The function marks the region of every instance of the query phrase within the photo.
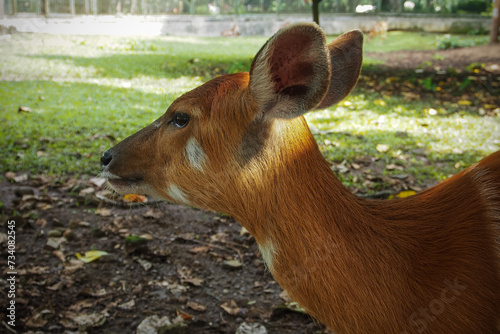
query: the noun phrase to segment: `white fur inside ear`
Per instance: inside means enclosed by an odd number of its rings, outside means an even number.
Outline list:
[[[328,88],[330,73],[330,65],[328,51],[325,44],[325,38],[321,29],[316,24],[296,24],[283,29],[276,33],[262,48],[255,57],[250,70],[250,89],[257,103],[259,110],[258,116],[289,119],[301,116],[320,102]]]
[[[259,55],[260,56],[253,69],[250,84],[250,88],[254,96],[257,100],[259,105],[260,106],[265,108],[268,103],[277,99],[277,95],[274,91],[274,87],[268,64],[267,65],[266,56],[269,51],[269,42],[263,49]],[[264,113],[264,110],[259,111]]]
[[[191,166],[199,171],[203,171],[203,168],[206,162],[207,158],[206,154],[203,149],[195,138],[191,137],[188,141],[185,150],[186,155]]]

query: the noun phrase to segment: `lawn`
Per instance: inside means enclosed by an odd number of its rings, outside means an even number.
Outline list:
[[[248,70],[253,56],[266,40],[260,37],[229,38],[161,37],[55,36],[51,35],[17,34],[10,39],[0,41],[0,130],[0,171],[28,171],[34,174],[97,174],[99,170],[99,156],[109,147],[157,118],[176,97],[216,75]],[[410,100],[399,94],[386,94],[366,87],[362,84],[345,101],[330,109],[309,114],[307,118],[323,153],[344,182],[354,189],[368,187],[370,191],[378,191],[392,185],[391,180],[403,179],[401,174],[415,176],[415,187],[426,186],[453,174],[499,148],[500,118],[482,114],[468,104],[441,105],[431,98]],[[374,41],[367,45],[367,51],[391,51],[435,48],[436,34],[390,32],[386,41]],[[364,70],[378,63],[366,58]],[[370,177],[370,171],[381,174],[376,178]]]

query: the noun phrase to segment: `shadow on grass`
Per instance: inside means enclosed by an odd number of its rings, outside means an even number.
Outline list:
[[[1,121],[0,146],[0,168],[2,172],[10,170],[28,170],[34,173],[62,173],[67,172],[96,174],[99,170],[99,156],[117,141],[126,137],[158,118],[173,100],[172,96],[147,93],[142,91],[83,83],[61,83],[49,81],[22,81],[20,82],[0,82],[1,97],[0,114]],[[19,106],[29,107],[32,111],[28,113],[17,113]]]
[[[231,73],[244,72],[249,70],[252,58],[248,57],[235,58],[230,56],[207,57],[192,57],[188,55],[152,54],[132,54],[119,54],[96,57],[83,57],[60,55],[38,55],[34,57],[65,62],[76,66],[93,69],[96,77],[108,78],[129,79],[137,77],[146,76],[156,78],[168,78],[173,79],[187,76],[194,77],[200,77],[205,81],[217,75]]]

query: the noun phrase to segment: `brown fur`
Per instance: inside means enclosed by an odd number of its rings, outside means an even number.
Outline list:
[[[120,143],[108,152],[103,172],[119,192],[142,192],[172,200],[169,186],[174,185],[183,192],[188,204],[231,214],[252,233],[260,247],[272,273],[280,285],[313,316],[338,333],[427,333],[431,334],[470,333],[499,333],[500,303],[500,260],[499,256],[500,224],[500,151],[437,186],[411,197],[389,201],[367,201],[354,196],[339,182],[322,156],[302,114],[311,109],[335,103],[349,93],[356,81],[361,63],[361,47],[360,33],[349,33],[327,47],[322,32],[314,25],[286,27],[275,36],[261,50],[254,61],[251,72],[224,76],[215,79],[178,98],[159,120]],[[192,167],[183,152],[190,137],[195,139],[209,159],[202,170]],[[179,130],[168,123],[176,111],[191,115],[189,125]],[[303,50],[295,57],[294,41],[306,39],[310,39],[310,50]],[[307,57],[315,50],[327,53],[326,57]],[[315,80],[318,68],[327,72]]]

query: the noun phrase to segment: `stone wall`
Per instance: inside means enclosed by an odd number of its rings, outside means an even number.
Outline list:
[[[224,31],[229,32],[235,25],[242,36],[270,36],[282,26],[298,22],[311,22],[311,15],[250,15],[228,16],[203,16],[173,15],[139,16],[53,16],[48,18],[23,16],[7,17],[0,19],[0,25],[13,26],[20,32],[75,34],[135,35],[220,36]],[[478,29],[489,30],[492,19],[485,17],[430,17],[414,15],[408,16],[355,15],[325,14],[320,16],[321,25],[327,34],[337,34],[354,29],[368,30],[378,21],[387,21],[389,30],[417,30],[444,33],[459,29],[465,30]]]

